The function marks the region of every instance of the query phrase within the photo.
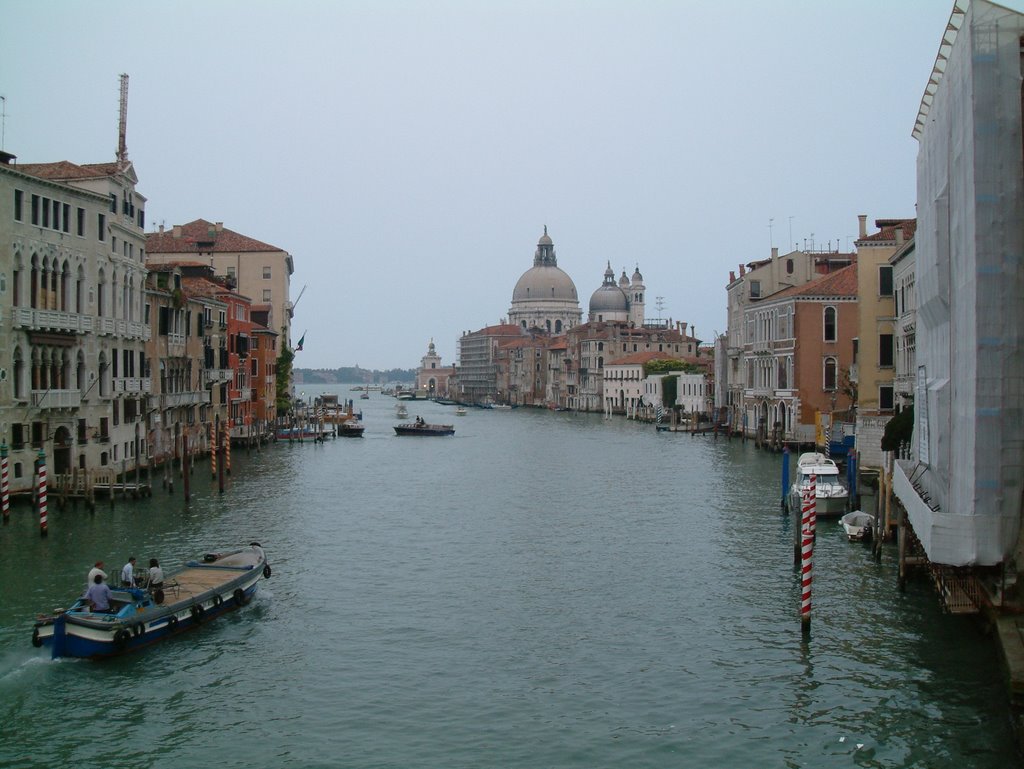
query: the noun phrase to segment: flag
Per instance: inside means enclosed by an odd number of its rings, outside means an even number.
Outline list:
[[[299,340],[296,346],[295,350],[298,351],[302,351],[304,342],[305,335],[305,331],[302,336]]]

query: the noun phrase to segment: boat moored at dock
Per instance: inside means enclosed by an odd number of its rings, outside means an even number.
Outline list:
[[[804,491],[809,488],[811,476],[815,476],[816,494],[816,516],[821,517],[833,517],[841,515],[848,511],[849,491],[834,460],[819,452],[809,452],[800,455],[797,462],[796,477],[787,496],[788,511],[797,514],[801,512]]]

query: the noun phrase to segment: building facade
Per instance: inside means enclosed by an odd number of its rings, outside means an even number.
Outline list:
[[[149,386],[145,345],[150,333],[143,316],[145,238],[143,234],[145,199],[135,190],[138,181],[132,164],[123,159],[113,163],[78,165],[68,162],[16,165],[12,155],[0,153],[0,326],[0,439],[9,445],[12,492],[32,488],[35,460],[42,450],[51,476],[103,467],[131,471],[146,451],[142,420]]]
[[[545,225],[543,234],[539,240],[534,257],[533,266],[522,275],[515,286],[508,315],[508,324],[519,326],[524,331],[534,328],[557,335],[578,324],[582,318],[576,287],[572,280],[557,264],[557,258],[553,244]]]

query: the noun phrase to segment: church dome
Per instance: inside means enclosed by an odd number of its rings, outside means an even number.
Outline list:
[[[627,312],[629,307],[628,298],[624,292],[615,282],[614,274],[609,264],[605,271],[603,284],[591,296],[589,307],[589,311],[592,316],[599,313],[622,313]]]
[[[534,259],[534,265],[521,276],[514,289],[512,299],[513,303],[537,301],[556,301],[578,303],[578,297],[575,285],[570,277],[557,266],[557,259],[552,242],[545,225],[543,234],[539,240]]]

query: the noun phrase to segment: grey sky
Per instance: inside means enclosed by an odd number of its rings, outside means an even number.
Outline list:
[[[296,366],[414,367],[432,337],[446,364],[455,361],[457,337],[505,317],[517,278],[531,266],[536,241],[547,223],[561,266],[576,283],[584,312],[609,260],[617,272],[639,265],[648,290],[648,317],[657,316],[656,297],[663,297],[663,316],[692,323],[704,341],[725,328],[725,283],[739,263],[768,257],[771,244],[851,248],[859,213],[874,218],[914,216],[916,145],[910,134],[953,0],[678,2],[251,2],[85,3],[7,0],[0,29],[0,95],[6,96],[5,148],[23,162],[112,160],[117,144],[119,73],[129,73],[128,150],[140,178],[149,229],[204,218],[287,250],[295,257],[292,297],[309,285],[296,310],[293,341],[309,329]]]

